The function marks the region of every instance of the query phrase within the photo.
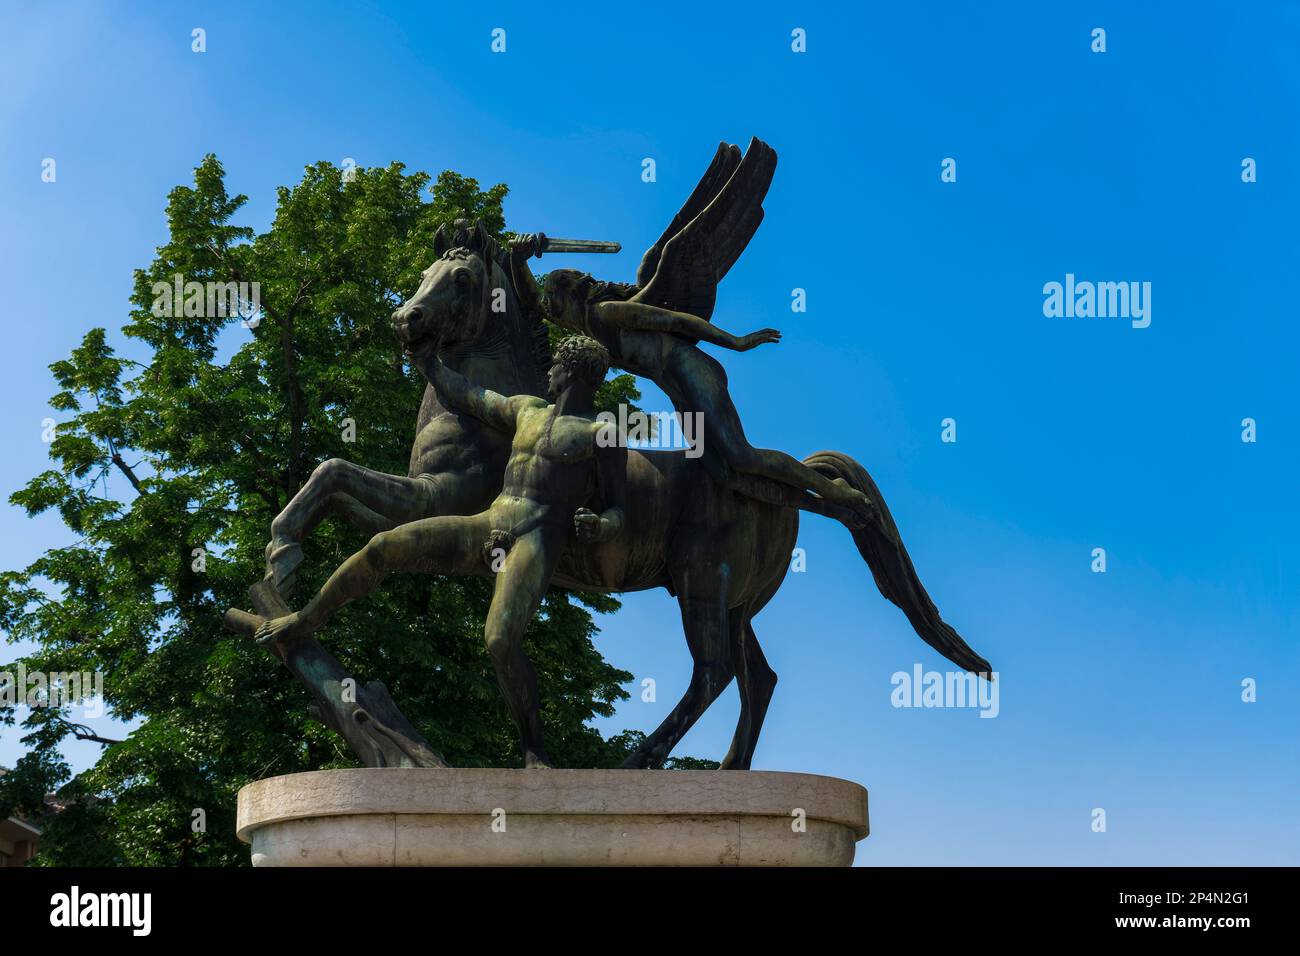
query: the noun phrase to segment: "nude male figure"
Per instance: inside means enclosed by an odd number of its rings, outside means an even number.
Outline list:
[[[393,570],[448,575],[497,575],[484,635],[508,709],[520,731],[525,767],[552,766],[544,748],[535,671],[523,648],[524,633],[548,587],[557,561],[571,534],[585,541],[605,541],[619,533],[623,525],[626,449],[596,439],[606,426],[595,419],[593,398],[609,367],[609,354],[596,340],[575,335],[560,343],[548,378],[554,405],[529,394],[507,397],[474,384],[438,360],[436,343],[414,357],[446,407],[514,435],[501,493],[486,511],[470,516],[441,516],[414,521],[374,536],[366,546],[346,560],[301,611],[262,624],[255,636],[261,644],[288,640],[317,631],[342,606],[374,591]],[[598,515],[583,507],[595,491],[606,508]]]

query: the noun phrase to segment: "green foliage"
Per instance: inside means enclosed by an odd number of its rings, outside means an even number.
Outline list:
[[[664,769],[673,770],[715,770],[720,768],[720,762],[715,760],[685,756],[680,757],[671,757],[664,763]]]
[[[270,522],[320,461],[339,456],[392,473],[405,473],[424,381],[406,362],[390,330],[388,315],[428,265],[434,230],[457,217],[479,217],[501,237],[504,184],[483,191],[475,180],[444,171],[431,187],[426,173],[406,174],[400,164],[345,174],[327,162],[310,166],[299,184],[279,189],[275,222],[262,234],[232,222],[246,198],[227,194],[222,166],[210,155],[168,198],[169,237],[149,266],[136,272],[127,335],[142,361],[119,357],[99,327],[51,370],[59,389],[51,404],[66,415],[49,449],[54,465],[10,498],[32,516],[54,509],[78,540],[49,551],[24,570],[0,573],[0,626],[12,640],[35,641],[39,649],[22,661],[29,670],[101,672],[110,713],[144,722],[124,741],[106,745],[95,767],[73,778],[57,747],[78,729],[64,709],[34,708],[24,723],[28,753],[0,782],[0,812],[40,813],[46,792],[57,792],[66,809],[47,820],[39,861],[47,864],[236,865],[249,858],[232,833],[238,787],[264,776],[354,764],[341,739],[306,716],[307,694],[269,654],[221,627],[225,608],[246,606],[246,587],[261,577]],[[490,582],[404,575],[339,614],[321,638],[350,672],[386,683],[396,702],[433,745],[457,766],[519,765],[517,742],[481,638]],[[586,724],[596,715],[610,715],[632,676],[607,664],[594,649],[592,615],[560,592],[550,593],[527,637],[542,687],[548,748],[560,765],[598,767],[620,763],[635,735],[607,740]],[[230,317],[154,315],[155,283],[172,284],[177,273],[187,281],[259,282],[263,314],[252,330]],[[308,594],[363,540],[342,524],[327,520],[308,541],[300,586]],[[602,402],[634,401],[635,381],[626,375],[607,385]],[[587,596],[586,607],[612,612],[619,603],[606,596]],[[193,833],[192,814],[205,810],[207,832]],[[355,421],[355,443],[343,442],[345,418]],[[206,569],[192,567],[198,548],[205,549]]]

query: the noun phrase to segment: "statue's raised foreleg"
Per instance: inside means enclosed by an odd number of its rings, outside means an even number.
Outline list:
[[[266,549],[267,577],[281,594],[291,594],[296,583],[296,571],[302,560],[301,543],[316,525],[327,516],[337,515],[364,533],[373,535],[412,521],[442,513],[460,513],[477,510],[478,502],[462,502],[458,483],[450,476],[427,475],[414,478],[390,475],[357,465],[342,459],[330,459],[318,466],[299,492],[273,521],[271,539]]]

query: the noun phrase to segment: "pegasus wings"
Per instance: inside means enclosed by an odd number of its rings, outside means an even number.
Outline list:
[[[763,219],[762,203],[774,174],[777,158],[774,149],[753,137],[742,159],[738,147],[721,143],[709,169],[662,236],[644,255],[637,274],[638,291],[631,299],[709,320],[713,312],[717,285],[741,255]]]

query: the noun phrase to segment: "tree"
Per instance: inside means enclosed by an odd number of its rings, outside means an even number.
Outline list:
[[[234,220],[247,197],[227,194],[221,163],[209,155],[168,199],[169,237],[148,268],[136,271],[127,337],[140,359],[118,354],[103,328],[92,329],[67,359],[50,366],[59,389],[51,404],[64,415],[49,449],[54,464],[9,499],[32,515],[55,508],[77,541],[51,549],[26,569],[0,574],[0,625],[10,638],[39,645],[22,663],[30,673],[100,672],[109,713],[144,722],[122,742],[106,742],[96,766],[74,778],[57,748],[68,736],[82,733],[69,706],[35,707],[24,722],[28,752],[0,782],[0,812],[39,813],[46,792],[57,792],[66,809],[48,821],[39,860],[54,864],[244,864],[249,856],[233,835],[236,791],[248,781],[275,774],[354,765],[340,738],[306,716],[307,694],[269,654],[221,627],[225,608],[246,606],[245,591],[261,575],[270,522],[320,461],[336,456],[404,474],[424,381],[400,353],[387,317],[428,264],[436,227],[459,217],[480,218],[501,237],[504,184],[483,191],[474,180],[446,171],[434,182],[401,166],[343,171],[325,162],[308,167],[297,186],[279,188],[275,221],[262,234]],[[403,575],[338,616],[321,638],[344,665],[366,678],[383,680],[408,718],[455,766],[518,765],[517,741],[481,639],[490,581]],[[617,600],[549,593],[528,635],[541,686],[549,750],[563,766],[615,766],[638,739],[633,732],[606,739],[586,724],[594,715],[610,715],[631,675],[607,664],[592,646],[593,611],[612,612]],[[183,282],[259,282],[261,313],[248,318],[228,309],[155,307],[179,275]],[[300,588],[311,594],[338,563],[363,543],[358,533],[329,520],[308,541]],[[633,377],[620,375],[603,388],[604,405],[638,398]],[[197,832],[197,810],[204,811],[207,832]]]

